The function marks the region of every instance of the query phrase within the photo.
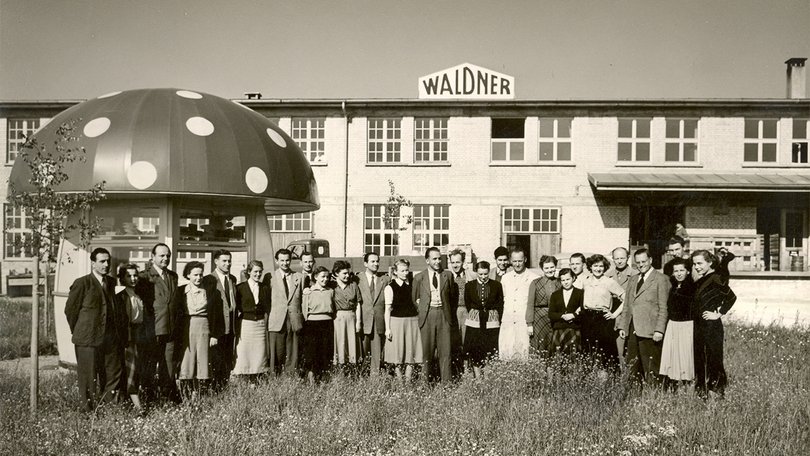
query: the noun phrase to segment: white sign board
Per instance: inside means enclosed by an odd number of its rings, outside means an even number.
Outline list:
[[[465,63],[460,65],[419,78],[418,87],[420,99],[515,99],[515,82],[513,77],[471,64]]]

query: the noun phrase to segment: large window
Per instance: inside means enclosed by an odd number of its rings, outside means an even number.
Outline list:
[[[100,219],[100,230],[94,239],[101,240],[157,240],[159,233],[159,207],[131,207],[96,206],[92,214]]]
[[[808,139],[810,136],[810,120],[806,119],[793,119],[793,135],[791,159],[791,163],[796,164],[808,164]]]
[[[368,154],[367,159],[368,163],[397,163],[401,161],[401,119],[395,118],[373,118],[368,120]]]
[[[415,131],[414,132],[414,160],[416,163],[429,162],[446,162],[448,159],[448,133],[447,124],[448,120],[445,118],[416,118],[414,122]]]
[[[34,133],[40,127],[40,123],[39,119],[7,119],[7,148],[6,161],[9,165],[13,163],[26,140],[26,137]]]
[[[393,218],[386,220],[385,216],[385,205],[374,204],[374,205],[364,205],[364,251],[376,251],[385,256],[391,256],[398,255],[398,246],[399,218]]]
[[[180,214],[180,240],[204,242],[246,244],[246,219],[245,215],[231,214],[221,210],[205,210],[183,209]]]
[[[305,213],[278,215],[268,217],[270,231],[275,232],[308,232],[312,231],[312,212],[306,212]]]
[[[666,119],[665,162],[695,162],[697,159],[697,139],[698,119]]]
[[[15,207],[10,204],[4,204],[4,254],[5,258],[27,258],[31,256],[30,245],[26,245],[30,240],[30,225],[31,221],[30,217],[26,216],[24,209]]]
[[[418,204],[413,206],[413,248],[423,254],[430,246],[442,247],[449,244],[449,225],[450,221],[449,214],[450,205],[430,205]]]
[[[524,143],[525,135],[524,131],[525,127],[525,118],[493,118],[491,132],[491,162],[506,162],[525,161],[525,156]]]
[[[778,123],[777,119],[745,119],[744,132],[744,162],[751,163],[775,163],[777,160],[777,137]]]
[[[325,144],[324,139],[325,125],[325,119],[321,118],[292,118],[292,137],[303,151],[310,163],[319,163],[325,161]]]
[[[623,162],[648,162],[651,160],[650,147],[650,118],[618,118],[618,161]]]
[[[504,208],[503,219],[503,229],[504,233],[559,233],[559,224],[560,210],[557,208],[533,208],[514,207],[510,208]]]
[[[541,162],[546,161],[571,161],[571,118],[541,118],[539,121],[539,159]]]

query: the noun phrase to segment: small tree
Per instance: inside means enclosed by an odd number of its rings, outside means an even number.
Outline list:
[[[31,175],[28,181],[31,187],[29,191],[18,190],[12,183],[9,187],[9,201],[12,206],[23,210],[26,217],[30,217],[30,233],[19,240],[19,247],[31,255],[33,276],[32,299],[31,368],[30,410],[32,417],[36,417],[38,398],[39,298],[40,264],[44,265],[46,309],[51,297],[47,281],[50,262],[55,259],[60,242],[71,232],[78,231],[80,247],[86,247],[99,227],[98,220],[90,218],[92,206],[104,197],[104,181],[83,192],[60,193],[57,189],[71,177],[65,172],[65,165],[76,161],[85,162],[85,148],[74,145],[80,138],[74,135],[75,125],[81,118],[61,124],[56,131],[56,140],[50,149],[32,136],[27,137],[17,157],[26,165]]]
[[[383,222],[386,229],[390,229],[392,233],[392,241],[397,238],[397,231],[401,231],[406,230],[408,226],[412,223],[412,214],[403,214],[403,208],[411,208],[413,205],[411,201],[407,199],[397,192],[393,181],[388,179],[389,191],[389,196],[384,206],[386,211],[383,215]]]

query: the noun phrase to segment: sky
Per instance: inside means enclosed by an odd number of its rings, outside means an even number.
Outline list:
[[[244,91],[259,91],[266,98],[417,98],[419,77],[467,62],[513,76],[518,99],[785,98],[785,59],[810,56],[810,0],[521,0],[499,1],[465,0],[235,0],[225,1],[203,0],[0,0],[0,100],[86,99],[113,91],[149,87],[176,87],[202,91],[228,98],[241,98]]]

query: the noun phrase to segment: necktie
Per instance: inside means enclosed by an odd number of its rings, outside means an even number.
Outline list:
[[[282,280],[284,284],[285,296],[287,298],[289,298],[289,286],[287,280],[287,275],[285,274],[283,275],[282,276]]]
[[[433,274],[432,283],[433,287],[438,290],[439,286],[438,278],[438,274],[434,272]]]
[[[640,278],[637,284],[636,291],[637,294],[643,285],[644,281],[644,274],[640,275]]]
[[[373,275],[370,279],[369,285],[370,289],[370,293],[372,296],[373,298],[375,290],[375,286],[374,282],[375,282]]]
[[[224,288],[225,288],[226,299],[228,306],[229,310],[232,306],[230,281],[227,275],[224,279],[225,284]]]

